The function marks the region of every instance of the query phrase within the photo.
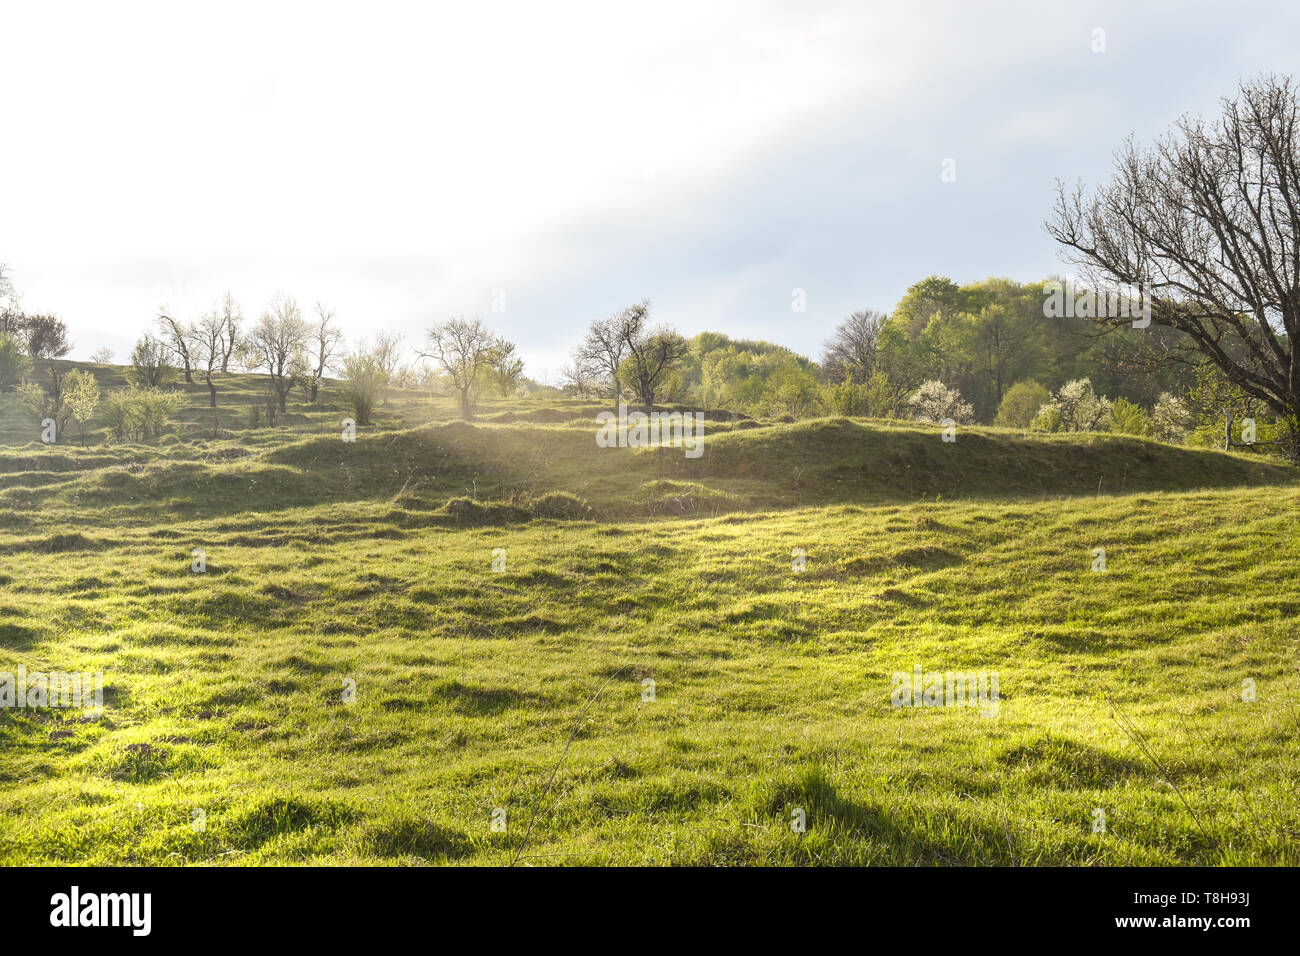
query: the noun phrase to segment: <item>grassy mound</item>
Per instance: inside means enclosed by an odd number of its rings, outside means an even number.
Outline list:
[[[703,457],[689,459],[680,448],[599,448],[595,442],[596,426],[446,423],[368,435],[346,443],[333,431],[287,441],[260,451],[229,442],[192,444],[165,451],[126,446],[115,456],[104,451],[26,450],[17,469],[0,479],[0,504],[16,511],[109,508],[122,520],[134,515],[214,516],[252,510],[273,511],[336,502],[395,499],[436,508],[457,497],[506,504],[539,500],[549,493],[573,495],[605,519],[714,514],[828,504],[906,502],[924,499],[1021,499],[1292,483],[1300,471],[1271,461],[1114,435],[1033,436],[993,429],[961,429],[955,442],[943,442],[936,428],[843,419],[822,420],[706,431]],[[566,511],[556,501],[540,511],[554,517],[580,517],[582,509]]]

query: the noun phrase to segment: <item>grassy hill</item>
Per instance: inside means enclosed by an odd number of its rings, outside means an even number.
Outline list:
[[[0,502],[18,511],[108,509],[117,521],[136,515],[181,518],[309,506],[326,501],[399,500],[404,506],[426,510],[461,497],[516,506],[510,517],[551,491],[582,497],[595,518],[618,519],[666,514],[695,515],[831,504],[1165,491],[1293,482],[1297,472],[1277,462],[1111,435],[1039,435],[988,428],[962,428],[955,442],[942,442],[937,428],[895,422],[829,419],[784,423],[755,421],[712,412],[705,426],[706,455],[691,460],[679,448],[598,448],[596,416],[606,406],[586,400],[485,402],[474,425],[456,421],[451,399],[392,389],[373,428],[361,429],[356,442],[343,442],[339,423],[348,415],[328,382],[315,406],[293,403],[277,428],[254,427],[252,413],[260,408],[265,388],[260,378],[235,375],[221,393],[216,436],[204,386],[184,387],[188,401],[173,432],[154,445],[108,445],[101,436],[84,449],[76,441],[50,446],[32,440],[39,428],[12,396],[0,396],[0,417],[12,446],[0,460]],[[94,369],[110,388],[121,370]]]
[[[835,419],[795,422],[709,421],[703,458],[687,460],[679,449],[598,449],[592,402],[491,402],[472,426],[453,421],[450,401],[394,392],[376,427],[345,444],[330,390],[317,408],[296,405],[283,429],[256,428],[237,406],[260,401],[257,381],[241,378],[217,438],[195,397],[176,433],[157,445],[40,446],[0,407],[0,670],[103,670],[106,711],[97,721],[66,710],[0,708],[0,863],[521,863],[1292,864],[1297,859],[1298,687],[1296,471],[1256,459],[1111,436],[1045,438],[992,429],[962,429],[955,444],[912,424]],[[995,717],[964,707],[893,707],[894,673],[930,670],[997,673],[1001,697]],[[191,573],[192,551],[204,550],[206,572]],[[791,830],[794,810],[806,812],[807,832]]]

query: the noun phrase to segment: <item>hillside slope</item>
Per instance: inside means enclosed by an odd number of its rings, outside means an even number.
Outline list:
[[[446,423],[361,436],[345,443],[334,428],[281,444],[245,445],[241,440],[175,442],[165,446],[25,447],[0,454],[0,506],[19,512],[106,509],[117,517],[201,517],[309,506],[331,502],[399,499],[407,507],[429,511],[459,496],[522,508],[548,492],[568,492],[588,502],[591,517],[614,519],[660,515],[707,514],[846,503],[875,504],[939,498],[990,499],[1109,494],[1292,483],[1297,470],[1270,461],[1113,435],[1035,436],[990,429],[963,428],[955,442],[941,442],[937,428],[843,419],[821,419],[790,424],[714,423],[706,431],[704,456],[689,460],[679,448],[599,448],[592,425],[486,424]]]

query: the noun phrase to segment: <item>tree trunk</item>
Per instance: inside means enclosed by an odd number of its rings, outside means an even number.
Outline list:
[[[1300,464],[1300,397],[1297,397],[1291,404],[1289,411],[1289,420],[1284,417],[1282,425],[1285,430],[1279,437],[1283,443],[1279,446],[1290,461],[1296,464]]]

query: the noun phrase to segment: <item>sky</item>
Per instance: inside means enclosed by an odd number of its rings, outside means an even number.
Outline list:
[[[1126,136],[1149,143],[1182,114],[1215,115],[1220,98],[1260,72],[1300,73],[1300,4],[863,2],[616,2],[207,4],[0,3],[0,252],[28,311],[55,312],[68,322],[78,358],[106,346],[122,361],[162,307],[193,319],[229,289],[251,321],[277,291],[334,308],[350,343],[393,330],[416,348],[430,325],[456,315],[477,316],[518,345],[531,377],[553,383],[587,323],[647,298],[654,317],[688,335],[707,330],[776,342],[814,358],[840,319],[859,308],[891,309],[910,284],[935,273],[965,283],[996,275],[1031,281],[1068,269],[1043,229],[1057,181],[1103,180]]]

